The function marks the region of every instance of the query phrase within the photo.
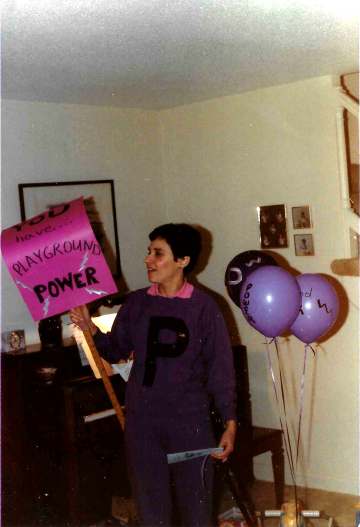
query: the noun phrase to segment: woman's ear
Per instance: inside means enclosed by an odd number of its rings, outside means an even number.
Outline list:
[[[179,269],[184,269],[190,262],[190,257],[188,256],[184,256],[186,257],[179,257],[177,260],[178,265]]]

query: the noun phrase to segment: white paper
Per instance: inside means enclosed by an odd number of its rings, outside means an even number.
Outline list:
[[[131,369],[133,364],[133,360],[128,360],[127,362],[119,364],[112,364],[112,367],[115,373],[119,373],[126,382],[128,381]]]

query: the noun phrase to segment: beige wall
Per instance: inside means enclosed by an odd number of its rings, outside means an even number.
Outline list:
[[[26,183],[114,179],[120,250],[124,281],[118,285],[122,288],[136,289],[147,285],[144,262],[150,229],[166,220],[165,210],[161,205],[164,200],[164,193],[159,146],[158,112],[133,109],[121,109],[40,103],[2,100],[2,230],[20,222],[18,183]],[[2,331],[22,328],[26,330],[27,343],[38,342],[38,331],[2,260]],[[64,335],[66,335],[68,319],[63,320]]]
[[[278,252],[279,264],[298,272],[322,273],[331,276],[330,264],[333,259],[343,257],[345,244],[341,226],[341,209],[331,85],[332,78],[325,77],[158,112],[7,101],[2,102],[2,229],[20,222],[17,183],[102,179],[114,179],[122,266],[126,287],[133,289],[146,285],[143,262],[148,241],[147,234],[155,226],[165,221],[185,221],[202,225],[212,234],[213,248],[208,265],[198,278],[201,283],[227,300],[224,288],[224,271],[231,258],[242,251],[260,248],[256,206],[283,203],[288,206],[290,247]],[[307,364],[298,484],[356,494],[358,490],[358,279],[331,279],[341,293],[341,318],[333,336],[316,349],[316,358],[309,352]],[[246,323],[238,309],[229,301],[229,309],[235,321],[230,327],[234,342],[240,339],[248,348],[253,420],[256,425],[279,427],[278,412],[262,337]],[[284,369],[289,428],[296,430],[299,413],[299,398],[303,357],[303,343],[292,337],[288,340],[278,339]],[[2,307],[3,329],[25,328],[28,340],[38,340],[37,326],[32,320],[6,269],[2,269]],[[294,255],[291,206],[311,205],[316,257],[299,258]],[[255,471],[258,478],[272,478],[270,457],[266,454],[256,459]]]
[[[168,110],[161,113],[162,145],[169,220],[197,223],[207,228],[213,236],[213,249],[208,266],[198,278],[202,284],[225,297],[224,274],[227,265],[234,255],[247,250],[260,248],[256,207],[260,205],[287,204],[290,248],[278,251],[281,265],[299,273],[320,273],[331,276],[330,264],[333,259],[344,257],[344,240],[343,236],[335,126],[332,98],[332,77],[326,77],[228,97]],[[357,278],[338,280],[333,275],[332,280],[341,295],[342,312],[336,334],[316,349],[316,358],[308,353],[301,438],[302,447],[298,470],[298,484],[356,494],[358,490],[358,307]],[[263,337],[248,325],[237,307],[230,302],[240,339],[248,348],[253,418],[255,425],[279,427],[279,414],[271,381]],[[297,430],[304,345],[294,337],[278,340],[285,375],[287,410],[290,430]],[[292,230],[291,207],[310,204],[314,225],[313,230],[315,257],[299,257],[295,256]],[[270,456],[266,454],[256,459],[256,476],[271,479]],[[344,290],[352,297],[356,305],[348,304]],[[288,472],[287,481],[292,483]]]

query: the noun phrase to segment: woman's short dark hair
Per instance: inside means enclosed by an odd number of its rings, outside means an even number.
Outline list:
[[[195,228],[185,223],[177,224],[169,223],[155,228],[149,235],[150,241],[153,241],[158,238],[161,238],[165,240],[171,248],[175,260],[188,256],[190,257],[190,262],[184,269],[184,275],[189,274],[194,269],[201,251],[201,235]]]

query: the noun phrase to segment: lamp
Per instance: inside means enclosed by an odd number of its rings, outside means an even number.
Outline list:
[[[91,317],[93,318],[91,319],[96,326],[103,332],[105,333],[111,330],[114,320],[116,316],[116,312],[112,314],[108,314],[95,317]]]
[[[73,324],[72,327],[72,334],[76,341],[79,351],[81,362],[83,366],[90,365],[96,378],[100,378],[101,376],[99,371],[96,365],[86,340],[82,331],[78,327]],[[92,316],[92,320],[99,329],[105,333],[111,329],[116,313],[104,315],[93,317]],[[111,367],[112,366],[105,362],[104,363],[108,375],[112,375],[114,373]]]

